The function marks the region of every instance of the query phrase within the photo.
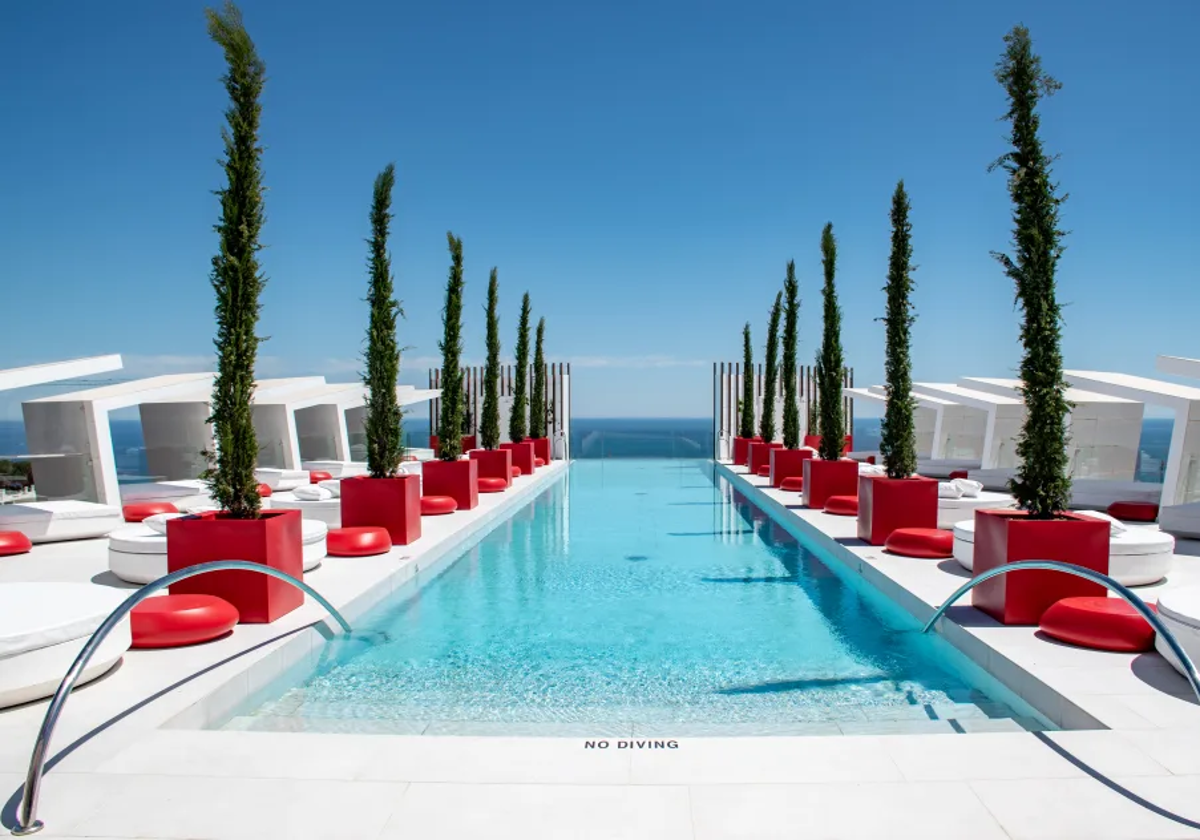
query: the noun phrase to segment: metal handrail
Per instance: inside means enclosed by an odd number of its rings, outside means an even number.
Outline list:
[[[1103,585],[1123,598],[1164,638],[1181,665],[1199,703],[1200,701],[1200,679],[1190,658],[1171,632],[1141,598],[1127,587],[1106,575],[1084,567],[1058,561],[1033,560],[1007,564],[993,568],[976,576],[962,586],[944,603],[938,608],[923,628],[922,633],[926,633],[954,602],[980,583],[1008,572],[1023,570],[1047,570],[1068,573]]]
[[[18,823],[12,830],[12,835],[25,836],[39,832],[45,825],[35,817],[46,757],[53,731],[69,694],[99,646],[119,622],[139,603],[153,593],[181,580],[214,571],[225,570],[241,570],[258,572],[287,582],[311,596],[335,618],[345,633],[351,633],[351,627],[337,609],[317,591],[303,581],[269,566],[242,560],[222,560],[195,565],[173,572],[150,583],[135,591],[108,616],[93,633],[68,670],[51,700],[34,746],[23,792]]]

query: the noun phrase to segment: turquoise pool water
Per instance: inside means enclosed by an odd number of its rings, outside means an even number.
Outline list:
[[[877,593],[861,594],[834,575],[829,566],[717,475],[710,461],[576,461],[566,477],[479,542],[434,580],[411,584],[358,624],[359,641],[330,649],[323,661],[280,681],[224,726],[245,729],[496,734],[643,734],[907,731],[1047,728],[1031,710],[937,637],[920,635],[918,625]]]

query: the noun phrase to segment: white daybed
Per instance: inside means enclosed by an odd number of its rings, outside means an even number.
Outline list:
[[[0,583],[0,708],[27,702],[52,695],[87,639],[110,613],[128,596],[128,592],[88,583]],[[99,648],[79,679],[81,683],[98,677],[113,667],[131,645],[130,625],[127,618],[116,626]]]
[[[1197,668],[1200,668],[1200,586],[1187,586],[1182,588],[1165,590],[1158,596],[1157,607],[1158,617],[1171,632]],[[1182,674],[1183,668],[1161,635],[1156,634],[1156,650]]]
[[[305,520],[318,520],[325,523],[330,528],[341,528],[340,497],[340,479],[321,480],[316,486],[311,485],[275,494],[270,497],[273,510],[300,510]]]
[[[24,533],[34,544],[67,540],[101,538],[125,523],[120,507],[75,500],[58,500],[5,505],[0,505],[0,531],[16,531]]]
[[[972,497],[948,498],[938,497],[938,527],[942,529],[951,529],[959,522],[969,521],[973,523],[975,511],[982,509],[1007,509],[1015,506],[1014,498],[1009,494],[985,490]]]
[[[124,527],[110,534],[108,553],[110,571],[123,581],[144,585],[168,574],[167,549],[167,540],[165,532],[165,521],[171,514],[147,518],[145,522]],[[303,571],[308,572],[318,567],[327,554],[326,539],[328,527],[324,522],[310,519],[302,519]]]
[[[308,470],[281,469],[275,468],[256,468],[255,474],[257,481],[267,485],[273,491],[285,491],[309,484],[311,479]]]
[[[352,477],[367,474],[368,468],[366,462],[327,460],[302,461],[303,470],[328,472],[332,478]]]
[[[1200,502],[1192,502],[1178,505],[1171,505],[1160,508],[1158,519],[1160,530],[1181,538],[1200,539]]]
[[[140,483],[121,486],[122,504],[153,502],[164,502],[174,504],[181,512],[196,512],[203,509],[215,509],[216,505],[209,492],[205,482],[198,479]]]

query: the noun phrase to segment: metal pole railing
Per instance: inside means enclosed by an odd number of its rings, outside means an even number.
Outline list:
[[[1141,598],[1124,585],[1106,575],[1084,567],[1059,561],[1031,560],[1002,565],[977,575],[958,589],[935,612],[923,628],[922,633],[927,632],[960,597],[982,582],[1009,572],[1025,570],[1046,570],[1067,573],[1098,583],[1115,592],[1131,605],[1153,628],[1166,642],[1178,660],[1199,702],[1200,698],[1200,681],[1192,661],[1171,632]]]
[[[40,786],[47,754],[54,729],[70,692],[100,645],[121,620],[139,603],[151,594],[181,580],[214,571],[225,570],[240,570],[258,572],[287,582],[311,596],[335,618],[345,633],[351,633],[350,625],[332,604],[314,589],[303,581],[276,569],[260,564],[242,560],[223,560],[194,565],[171,573],[136,590],[109,615],[92,634],[64,676],[51,700],[34,746],[23,792],[18,822],[12,833],[17,836],[27,836],[38,832],[45,826],[36,816]]]

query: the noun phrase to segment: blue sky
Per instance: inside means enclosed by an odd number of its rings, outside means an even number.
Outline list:
[[[843,341],[860,385],[882,378],[882,312],[890,193],[903,176],[912,199],[918,290],[913,359],[918,380],[1010,374],[1019,360],[1011,287],[987,253],[1008,244],[1009,211],[1003,175],[985,169],[1004,149],[1003,96],[991,73],[1007,29],[1023,20],[1063,91],[1044,107],[1044,136],[1069,199],[1063,218],[1071,233],[1060,273],[1067,365],[1152,374],[1155,354],[1200,355],[1196,331],[1200,168],[1195,161],[1200,54],[1193,49],[1200,4],[1186,0],[1126,4],[1081,2],[800,4],[794,3],[307,2],[245,1],[244,18],[269,68],[263,119],[267,210],[261,375],[322,374],[339,381],[356,375],[366,317],[365,237],[372,178],[390,160],[398,165],[393,261],[405,310],[406,380],[420,383],[436,358],[449,229],[464,238],[467,276],[466,357],[483,358],[483,304],[488,268],[500,267],[504,350],[511,352],[520,294],[527,289],[548,325],[548,355],[573,364],[577,416],[700,416],[709,412],[711,361],[740,357],[740,325],[750,319],[760,354],[766,315],[789,258],[796,259],[803,301],[800,354],[809,362],[819,342],[820,229],[831,220],[839,238]],[[136,375],[208,368],[213,330],[208,272],[221,171],[222,55],[205,35],[202,3],[133,1],[118,5],[45,1],[10,7],[0,38],[0,108],[6,116],[0,218],[5,310],[19,340],[6,342],[6,366],[120,351]]]

